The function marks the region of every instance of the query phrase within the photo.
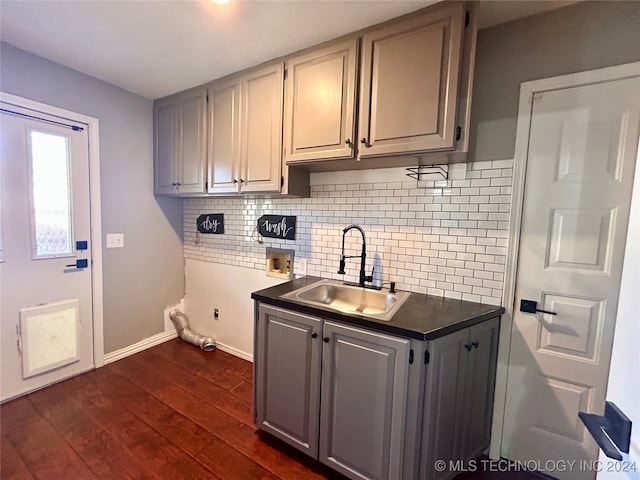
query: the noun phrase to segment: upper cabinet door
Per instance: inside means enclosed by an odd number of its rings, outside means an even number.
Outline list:
[[[154,107],[154,146],[155,194],[177,194],[177,162],[179,142],[178,125],[178,104],[174,99],[156,103]]]
[[[357,64],[358,40],[356,38],[290,58],[287,62],[287,77],[285,85],[284,161],[293,162],[326,159],[354,158],[354,118],[355,88]]]
[[[279,62],[250,72],[242,77],[242,129],[241,161],[242,165],[240,182],[242,192],[279,192],[281,185],[282,147],[282,127],[284,72],[283,63]]]
[[[365,34],[363,38],[360,96],[359,157],[433,150],[455,149],[456,112],[464,17],[464,10],[462,4],[456,4]]]
[[[240,157],[240,77],[216,83],[209,87],[208,94],[209,99],[208,168],[208,193],[234,193],[239,191]]]
[[[188,93],[180,98],[181,115],[180,142],[180,155],[178,163],[178,189],[180,194],[195,193],[204,193],[205,187],[206,143],[206,89],[202,88]]]

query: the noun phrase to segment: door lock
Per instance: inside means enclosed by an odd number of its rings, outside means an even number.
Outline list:
[[[534,314],[537,312],[553,315],[557,315],[558,313],[545,310],[537,309],[537,302],[535,301],[522,299],[520,305],[520,311],[526,313],[530,313]]]

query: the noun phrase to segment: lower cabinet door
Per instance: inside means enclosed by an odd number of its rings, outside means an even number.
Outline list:
[[[464,459],[470,459],[478,457],[488,446],[490,441],[496,366],[499,325],[498,318],[480,324],[470,328],[470,344],[472,348],[469,352],[469,359],[466,372],[465,413],[463,424],[463,439],[460,456]]]
[[[449,468],[459,457],[462,438],[466,369],[469,351],[469,329],[464,329],[433,341],[428,348],[430,352],[430,362],[428,366],[425,392],[421,465],[420,479],[433,480],[442,480],[454,477],[457,473]],[[444,462],[445,468],[437,468],[436,462]]]
[[[389,336],[325,321],[323,329],[322,388],[319,460],[352,479],[400,479],[402,475],[402,461],[410,344],[409,340]]]
[[[260,316],[256,362],[260,370],[256,376],[256,416],[259,429],[266,431],[311,456],[317,459],[318,453],[318,414],[320,395],[320,365],[321,321],[316,318],[262,305],[259,310]]]

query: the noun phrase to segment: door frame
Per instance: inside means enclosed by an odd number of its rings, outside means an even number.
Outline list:
[[[522,213],[524,202],[524,195],[530,128],[534,94],[551,90],[555,90],[640,76],[640,62],[631,63],[521,83],[518,112],[513,173],[511,206],[502,304],[506,310],[501,319],[491,439],[489,454],[490,458],[500,459],[502,451],[504,418],[507,396],[507,373],[509,364],[515,295],[515,287],[518,261]]]
[[[92,295],[93,349],[93,357],[94,369],[104,365],[103,299],[102,239],[101,216],[99,134],[99,119],[10,94],[0,91],[0,103],[33,111],[34,115],[41,114],[57,117],[64,121],[85,124],[88,134],[89,180],[90,208],[90,221],[92,252],[92,275],[91,279]]]

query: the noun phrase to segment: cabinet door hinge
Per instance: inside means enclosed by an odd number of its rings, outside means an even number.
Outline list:
[[[410,349],[409,356],[409,364],[413,364],[414,360],[414,350],[412,349]]]
[[[425,365],[429,364],[430,358],[430,353],[427,349],[425,352],[424,361]]]
[[[457,127],[456,128],[456,141],[459,141],[461,137],[462,130],[460,126],[459,126]]]
[[[208,191],[208,181],[205,181],[205,191]]]
[[[206,97],[206,103],[209,103],[209,96],[207,92]]]
[[[285,68],[283,72],[283,79],[286,80],[287,80],[288,74],[288,70]]]
[[[285,176],[281,176],[281,189],[284,185],[284,181],[285,183],[284,177]]]
[[[464,25],[466,29],[469,26],[470,22],[470,15],[469,11],[465,11],[465,20]]]

